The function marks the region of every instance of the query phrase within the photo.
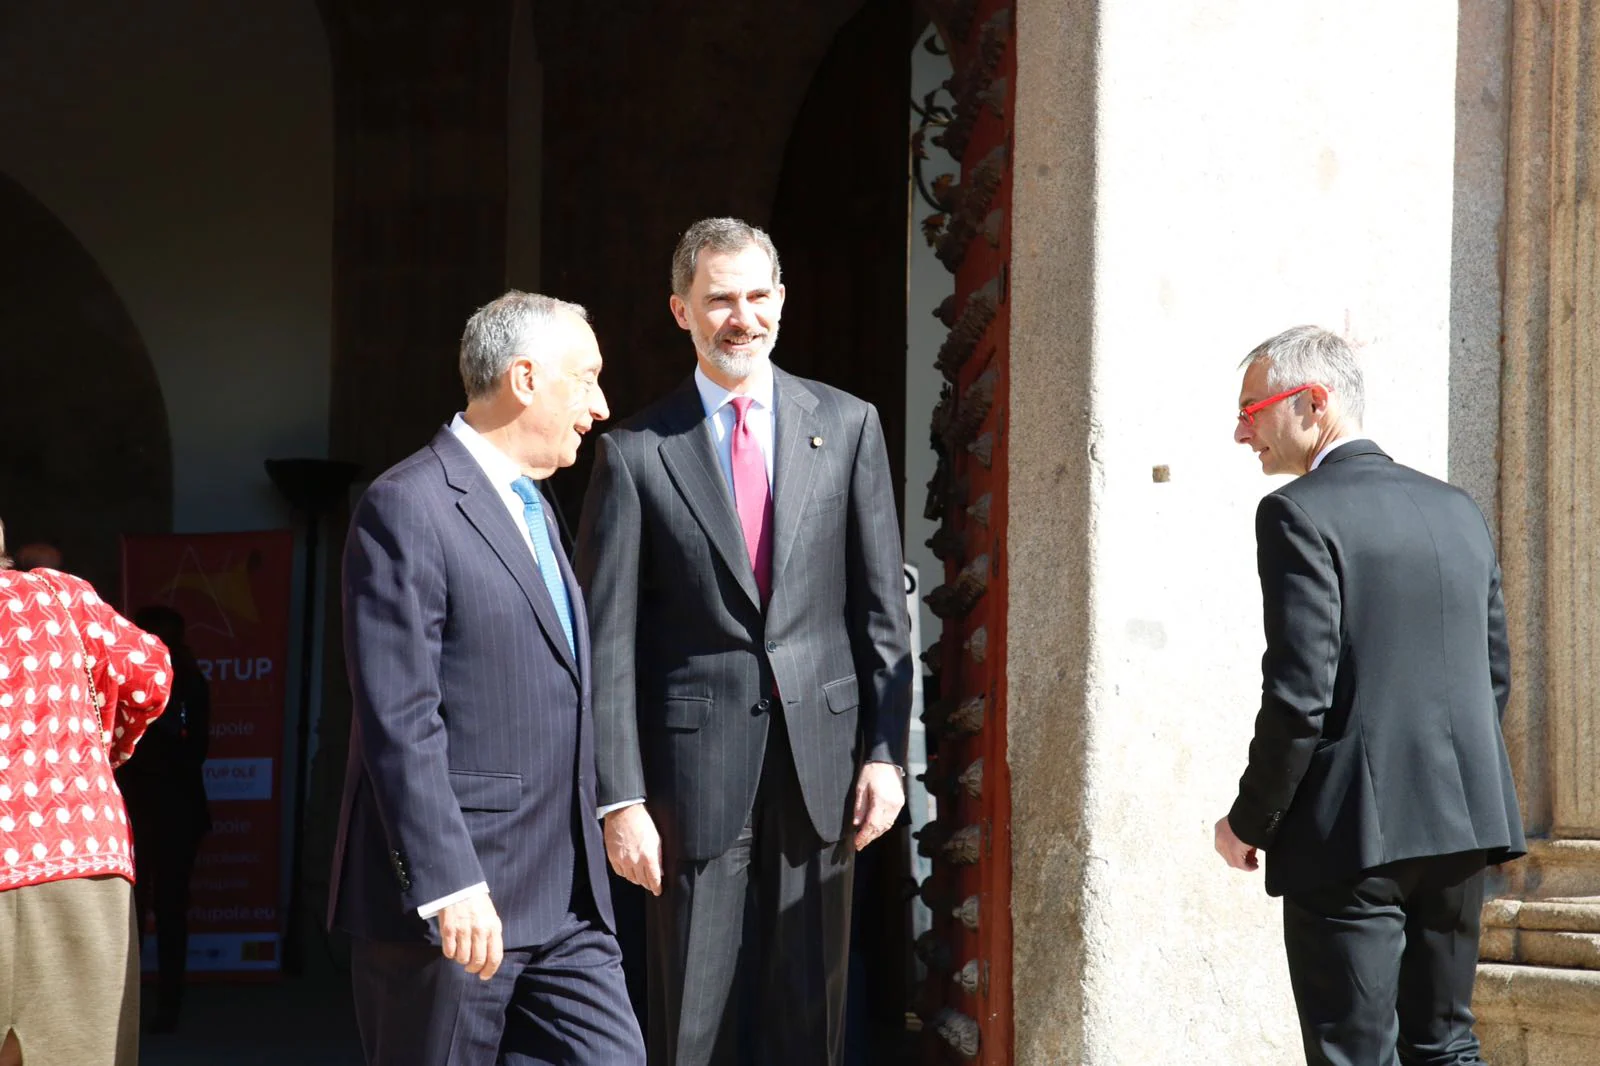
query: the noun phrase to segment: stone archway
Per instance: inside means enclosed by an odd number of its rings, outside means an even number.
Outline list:
[[[0,173],[0,231],[8,234],[0,269],[0,501],[10,545],[46,539],[62,548],[66,567],[92,581],[109,598],[119,598],[119,535],[169,530],[172,507],[172,462],[166,410],[160,386],[143,342],[122,301],[91,254],[48,208],[12,179]]]

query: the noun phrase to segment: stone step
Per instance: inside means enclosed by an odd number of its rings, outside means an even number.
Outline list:
[[[1483,913],[1483,925],[1487,927],[1564,931],[1586,933],[1600,933],[1600,896],[1530,900],[1502,899],[1487,901]]]
[[[1481,1025],[1600,1038],[1600,971],[1486,963],[1479,966],[1472,1008]],[[1600,1044],[1585,1039],[1583,1046],[1600,1050]]]
[[[1531,839],[1527,857],[1506,864],[1500,874],[1504,879],[1493,894],[1540,900],[1580,897],[1600,897],[1600,841],[1576,839]]]
[[[1570,968],[1600,971],[1600,897],[1575,897],[1541,900],[1492,899],[1484,908],[1480,956],[1484,961]]]

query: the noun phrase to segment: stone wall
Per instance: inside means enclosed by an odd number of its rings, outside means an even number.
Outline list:
[[[1400,461],[1442,475],[1448,444],[1457,13],[1455,3],[1288,5],[1268,1],[1150,5],[1020,0],[1012,263],[1007,658],[1012,817],[1017,1063],[1302,1062],[1282,952],[1278,904],[1265,898],[1258,878],[1227,869],[1212,849],[1212,826],[1233,798],[1259,698],[1260,610],[1250,514],[1269,484],[1231,438],[1241,356],[1262,339],[1297,322],[1314,321],[1350,334],[1365,352],[1370,432]]]

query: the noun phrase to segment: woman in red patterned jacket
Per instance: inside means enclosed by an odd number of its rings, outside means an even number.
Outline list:
[[[0,524],[0,1066],[62,1063],[74,1066],[121,1066],[137,1061],[139,971],[132,890],[134,871],[125,809],[111,770],[129,757],[142,732],[167,704],[172,670],[166,647],[122,618],[80,579],[54,570],[14,571],[4,553],[4,529]]]

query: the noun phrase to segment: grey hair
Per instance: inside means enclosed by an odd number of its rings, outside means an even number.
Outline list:
[[[539,333],[550,327],[561,313],[573,314],[588,323],[588,312],[580,305],[543,295],[512,290],[478,309],[468,320],[461,340],[459,362],[461,378],[468,400],[482,400],[493,394],[515,355],[526,355],[543,365],[546,354],[537,342]]]
[[[1272,394],[1306,384],[1316,383],[1325,385],[1338,399],[1343,412],[1357,425],[1362,425],[1364,412],[1364,383],[1362,371],[1353,349],[1347,341],[1337,334],[1317,326],[1305,325],[1291,328],[1258,345],[1240,364],[1241,368],[1247,368],[1263,361],[1267,362],[1267,388]]]
[[[679,240],[672,258],[671,276],[672,292],[680,297],[686,297],[693,283],[700,254],[707,250],[724,254],[738,253],[753,245],[765,252],[772,265],[772,279],[774,287],[781,284],[781,269],[778,253],[769,235],[761,229],[739,219],[728,217],[715,217],[700,220],[689,227]]]
[[[3,520],[0,520],[0,569],[10,569],[12,566],[12,559],[5,553],[5,533]]]

